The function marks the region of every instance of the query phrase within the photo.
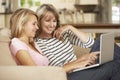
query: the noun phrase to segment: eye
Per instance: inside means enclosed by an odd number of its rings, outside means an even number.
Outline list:
[[[44,21],[48,22],[51,20],[47,19]]]
[[[35,23],[32,24],[35,25]]]
[[[57,22],[57,20],[53,20],[53,22]]]
[[[38,23],[36,22],[34,22],[33,25],[38,25]]]

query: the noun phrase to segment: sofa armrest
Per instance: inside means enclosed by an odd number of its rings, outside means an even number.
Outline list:
[[[43,66],[45,67],[37,66],[0,66],[0,80],[67,80],[66,73],[63,69],[64,68],[57,67],[45,66],[47,67]]]

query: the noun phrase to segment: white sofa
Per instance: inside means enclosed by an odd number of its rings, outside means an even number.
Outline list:
[[[42,65],[41,67],[39,66],[40,67],[36,66],[17,66],[11,55],[10,51],[9,50],[9,40],[10,42],[9,35],[9,29],[5,28],[1,28],[3,29],[0,29],[0,80],[67,80],[66,73],[63,69],[59,67],[45,66],[43,67]],[[79,53],[87,53],[89,50],[90,49],[86,50],[75,47],[75,51],[77,54],[78,57]]]
[[[0,66],[0,80],[67,80],[66,78],[66,74],[64,70],[61,68],[56,67],[52,67],[48,66],[50,67],[46,67],[32,66]]]

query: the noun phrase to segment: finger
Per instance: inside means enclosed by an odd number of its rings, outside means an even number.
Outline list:
[[[91,54],[95,54],[96,55],[100,53],[100,51],[95,51],[97,52],[91,52]]]
[[[98,58],[94,57],[91,57],[91,60],[95,62],[96,62]]]
[[[60,39],[61,36],[60,32],[56,31],[55,36],[57,39]]]
[[[98,54],[91,54],[90,57],[96,59],[98,58]]]
[[[86,67],[91,65],[91,62],[89,62],[85,65]]]
[[[54,38],[56,34],[56,31],[54,31],[53,36]]]
[[[90,58],[93,60],[99,59],[98,58],[98,56],[94,55]]]
[[[92,65],[96,63],[96,61],[92,61],[92,59],[89,63],[89,65]]]

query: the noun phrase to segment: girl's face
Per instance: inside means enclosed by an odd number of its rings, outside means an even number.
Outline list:
[[[42,17],[40,24],[41,22],[42,34],[47,35],[45,34],[49,35],[53,35],[52,34],[56,28],[57,24],[57,21],[53,13],[49,11],[48,11],[43,18]]]
[[[35,36],[36,32],[37,28],[38,30],[37,19],[35,15],[30,15],[28,20],[24,26],[23,27],[23,34],[22,32],[23,35],[28,37],[29,38],[33,38]]]

